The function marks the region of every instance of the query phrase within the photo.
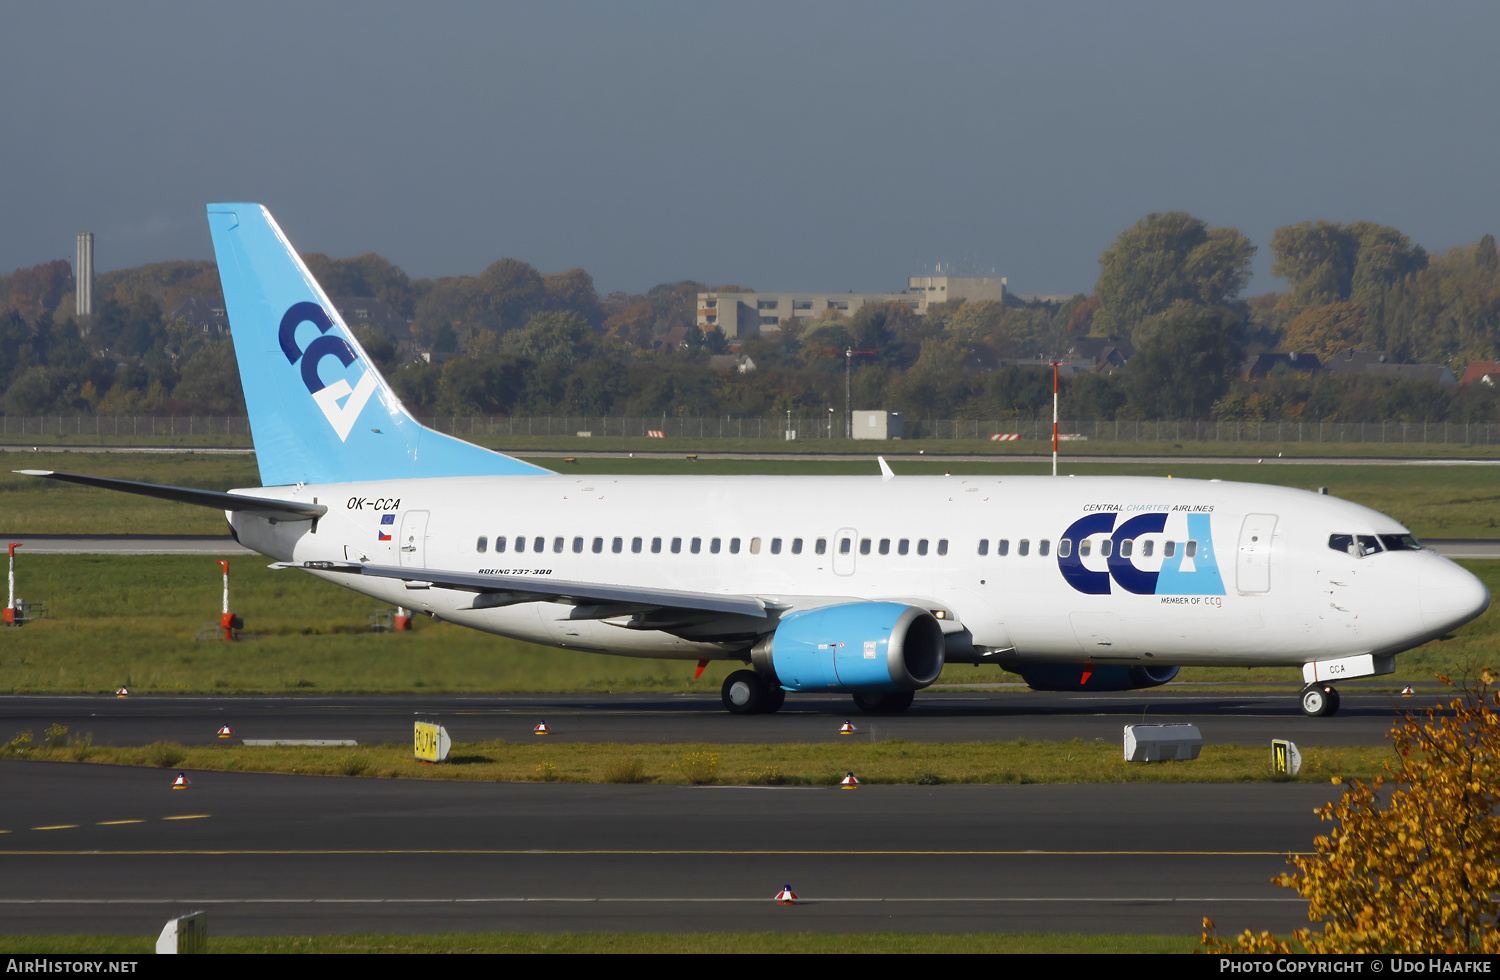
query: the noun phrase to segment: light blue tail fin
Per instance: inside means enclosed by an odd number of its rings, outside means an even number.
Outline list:
[[[549,471],[428,429],[409,415],[266,209],[259,204],[208,204],[208,217],[263,485],[315,484],[401,478],[537,474]]]

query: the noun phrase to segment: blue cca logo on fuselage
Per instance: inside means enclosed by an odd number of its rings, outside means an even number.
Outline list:
[[[1179,543],[1171,556],[1163,559],[1159,570],[1144,570],[1133,563],[1140,549],[1132,548],[1133,555],[1122,555],[1122,543],[1143,535],[1164,533],[1168,516],[1167,512],[1150,512],[1136,515],[1115,526],[1118,514],[1106,512],[1089,514],[1070,525],[1061,537],[1074,542],[1096,535],[1107,534],[1112,544],[1104,571],[1086,568],[1076,543],[1066,557],[1058,555],[1059,571],[1071,587],[1086,595],[1106,595],[1111,593],[1111,579],[1127,592],[1142,595],[1224,595],[1225,591],[1214,555],[1209,513],[1187,513],[1187,538],[1197,542],[1195,557],[1186,559],[1184,546]],[[1191,569],[1183,569],[1184,560],[1191,563]]]

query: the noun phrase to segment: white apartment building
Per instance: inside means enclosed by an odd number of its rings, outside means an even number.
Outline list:
[[[956,300],[1006,302],[1006,279],[981,279],[934,276],[909,278],[907,288],[904,292],[883,294],[762,292],[706,292],[698,294],[696,324],[701,331],[718,329],[729,339],[752,337],[764,332],[773,332],[795,325],[787,321],[822,317],[831,311],[849,317],[866,304],[894,302],[905,304],[917,315],[925,315],[928,304]]]

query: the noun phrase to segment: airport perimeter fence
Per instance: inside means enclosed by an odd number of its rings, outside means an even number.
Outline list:
[[[1327,422],[1062,420],[1058,432],[1069,441],[1184,444],[1191,442],[1303,443],[1407,443],[1468,445],[1500,443],[1500,424],[1448,422]],[[783,442],[847,438],[844,420],[839,417],[744,417],[437,416],[418,419],[430,428],[460,436],[513,437],[616,437],[690,439],[752,439]],[[0,440],[16,443],[28,437],[62,437],[81,443],[93,436],[118,443],[131,437],[209,438],[235,445],[250,445],[249,423],[245,417],[201,416],[78,416],[0,416]],[[1051,419],[1003,420],[915,420],[903,419],[904,439],[987,441],[1001,436],[1007,441],[1050,442]]]

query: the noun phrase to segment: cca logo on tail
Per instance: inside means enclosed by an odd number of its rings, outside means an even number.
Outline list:
[[[341,440],[345,442],[355,422],[377,386],[375,372],[366,368],[353,388],[342,377],[328,385],[324,383],[318,373],[319,364],[325,357],[334,356],[347,369],[358,358],[347,342],[336,334],[327,334],[334,324],[327,313],[318,303],[304,301],[292,305],[283,316],[279,330],[280,345],[291,366],[301,360],[301,377],[309,392]],[[304,349],[298,346],[296,336],[297,329],[304,322],[313,324],[321,334]]]

